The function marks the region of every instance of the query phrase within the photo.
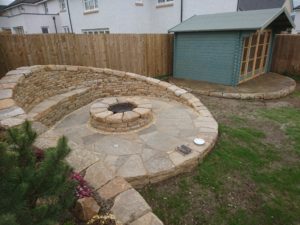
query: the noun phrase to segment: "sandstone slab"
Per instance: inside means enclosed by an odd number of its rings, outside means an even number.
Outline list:
[[[0,100],[3,99],[13,98],[12,97],[13,94],[12,89],[0,89]]]
[[[15,105],[15,104],[14,100],[10,99],[2,99],[4,100],[0,100],[0,110],[9,108]]]
[[[77,200],[75,208],[75,214],[78,219],[83,221],[87,221],[89,220],[99,212],[100,208],[96,201],[91,197],[85,197],[87,198],[82,198],[78,200]]]
[[[118,220],[124,224],[126,224],[132,222],[151,211],[150,207],[143,198],[138,192],[132,189],[130,189],[118,195],[115,199],[114,205],[113,206],[111,210],[115,216],[117,220]]]
[[[115,197],[119,194],[132,188],[131,186],[124,178],[120,177],[117,177],[113,179],[106,184],[97,191],[98,193],[102,198],[107,200]]]
[[[163,224],[159,218],[154,214],[151,212],[148,213],[131,223],[129,224],[132,225],[163,225]]]
[[[99,189],[101,187],[113,178],[114,176],[113,172],[106,167],[102,161],[100,161],[90,166],[86,171],[86,173],[85,178],[87,182],[92,185],[95,189]]]

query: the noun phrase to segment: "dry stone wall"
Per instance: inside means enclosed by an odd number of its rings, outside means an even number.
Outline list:
[[[0,80],[0,88],[1,94],[0,99],[0,117],[1,125],[5,127],[15,126],[21,123],[26,119],[40,122],[47,126],[51,126],[65,115],[83,106],[96,99],[111,96],[147,96],[171,99],[181,102],[194,108],[200,113],[207,114],[207,110],[197,98],[178,87],[170,84],[166,82],[136,74],[113,70],[90,67],[53,65],[41,66],[21,67],[15,70],[8,72],[5,77]]]

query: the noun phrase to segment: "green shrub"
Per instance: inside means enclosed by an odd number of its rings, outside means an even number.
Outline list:
[[[1,181],[0,190],[0,224],[21,225],[46,225],[57,224],[67,214],[68,210],[74,202],[74,192],[75,184],[69,178],[72,169],[63,161],[70,151],[65,137],[62,137],[58,142],[56,147],[43,150],[36,149],[33,145],[37,135],[32,129],[29,122],[25,122],[20,128],[15,128],[8,130],[7,137],[5,142],[0,142],[0,177]]]

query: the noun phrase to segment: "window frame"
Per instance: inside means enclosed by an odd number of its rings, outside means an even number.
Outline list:
[[[45,2],[43,3],[45,14],[48,14],[49,12],[49,10],[47,2]]]
[[[254,78],[264,73],[268,65],[269,56],[269,52],[271,47],[272,41],[272,30],[267,29],[263,31],[258,31],[249,35],[244,37],[240,68],[239,83],[242,83],[249,80]]]
[[[62,12],[66,11],[66,4],[65,0],[59,0],[60,11]]]
[[[84,13],[97,12],[99,11],[99,1],[97,0],[83,0],[84,12]],[[89,6],[87,9],[87,5]]]
[[[20,35],[26,34],[25,33],[24,28],[23,26],[17,26],[12,28],[14,29],[13,30],[15,34]]]
[[[70,29],[69,26],[63,26],[64,33],[70,33]]]
[[[49,34],[49,27],[47,26],[41,26],[42,34]],[[43,29],[47,29],[47,32],[43,32]]]
[[[173,6],[175,1],[173,0],[157,0],[156,8],[160,8]]]
[[[110,32],[109,28],[97,28],[93,29],[82,29],[82,33],[85,34],[89,34],[93,35],[98,34],[109,34]]]

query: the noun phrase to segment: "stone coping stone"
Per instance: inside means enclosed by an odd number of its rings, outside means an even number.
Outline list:
[[[123,192],[116,197],[113,206],[111,210],[115,216],[117,220],[118,220],[124,224],[127,224],[132,222],[136,220],[146,214],[152,211],[150,207],[143,198],[137,191],[133,189],[130,189],[124,192]]]
[[[163,224],[156,215],[151,212],[148,213],[141,217],[129,224],[132,225],[163,225]]]

